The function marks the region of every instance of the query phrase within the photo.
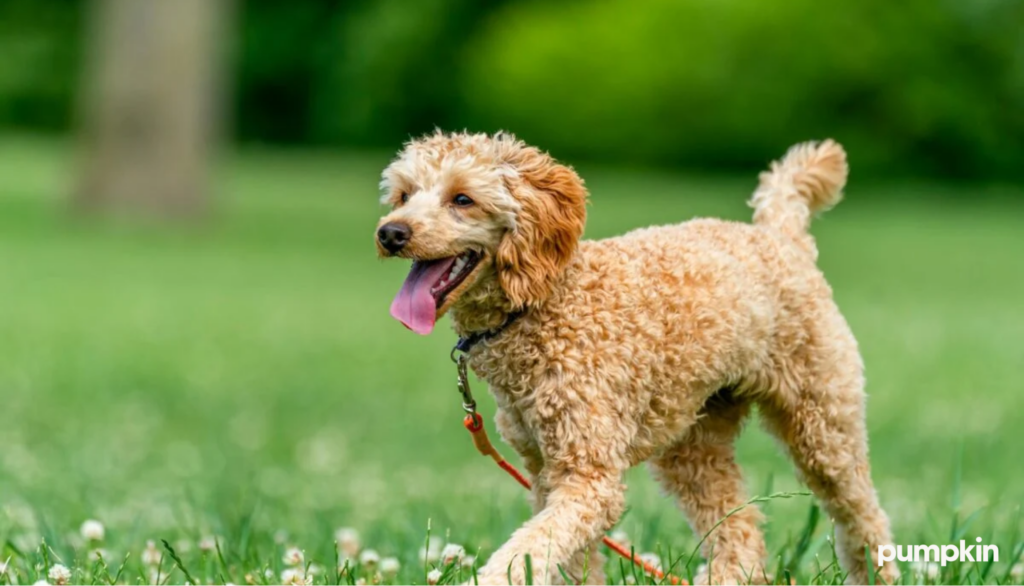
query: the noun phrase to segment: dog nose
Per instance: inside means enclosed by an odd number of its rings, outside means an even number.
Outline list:
[[[402,249],[409,241],[412,232],[410,227],[406,224],[398,222],[389,222],[381,227],[377,232],[377,236],[380,243],[385,249],[392,253],[396,253]]]

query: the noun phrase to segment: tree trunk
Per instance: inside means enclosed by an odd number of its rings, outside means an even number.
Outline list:
[[[205,214],[210,208],[210,168],[222,130],[217,123],[223,118],[222,84],[225,49],[223,45],[228,0],[93,0],[89,54],[90,60],[85,70],[82,111],[83,167],[74,196],[75,207],[80,211],[168,217],[195,217]]]

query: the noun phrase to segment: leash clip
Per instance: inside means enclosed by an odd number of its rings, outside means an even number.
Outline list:
[[[458,389],[462,397],[462,406],[465,412],[470,415],[475,415],[477,405],[472,395],[468,379],[467,366],[468,358],[466,354],[460,354],[456,357],[455,353],[459,348],[455,348],[452,352],[451,357],[457,368],[458,379],[457,380]]]

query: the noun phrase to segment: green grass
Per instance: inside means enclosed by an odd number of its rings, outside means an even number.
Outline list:
[[[316,582],[337,581],[334,530],[345,525],[360,530],[363,545],[402,562],[398,581],[424,583],[427,569],[417,556],[429,529],[435,539],[460,543],[483,560],[529,513],[520,487],[475,452],[464,430],[448,350],[455,339],[446,326],[425,339],[411,334],[390,318],[387,310],[407,267],[376,260],[371,240],[379,209],[376,182],[387,155],[249,153],[232,158],[223,168],[214,221],[192,230],[76,222],[63,207],[74,167],[72,153],[61,144],[22,138],[0,139],[0,564],[10,559],[0,583],[33,583],[55,562],[73,568],[75,582],[109,582],[101,564],[91,563],[77,527],[88,518],[103,521],[110,577],[129,584],[154,580],[142,556],[148,540],[169,542],[194,580],[208,582],[280,581],[285,547],[295,544],[323,571]],[[948,567],[934,580],[905,573],[905,581],[1005,582],[1024,541],[1024,431],[1024,310],[1024,193],[1021,189],[858,182],[855,154],[848,200],[815,224],[823,267],[861,344],[867,365],[873,474],[900,544],[947,543],[959,532],[1000,545],[1000,563]],[[644,171],[618,171],[581,167],[593,194],[587,237],[603,237],[641,226],[711,215],[748,220],[745,198],[756,178],[702,179]],[[832,563],[829,519],[816,519],[806,496],[764,502],[773,569],[789,564],[797,581],[825,583],[840,579]],[[687,559],[699,541],[670,502],[660,496],[643,468],[630,472],[629,511],[621,524],[638,552],[660,552],[663,560]],[[803,490],[773,442],[753,424],[738,448],[751,495]],[[179,584],[187,579],[165,554],[159,577]],[[619,581],[634,573],[612,558],[608,576]],[[196,544],[204,536],[217,536],[221,551],[200,551]],[[484,413],[493,414],[493,403],[476,383]],[[676,572],[687,576],[702,561],[697,558]]]

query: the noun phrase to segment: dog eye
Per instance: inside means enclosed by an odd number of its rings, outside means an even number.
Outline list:
[[[469,206],[474,203],[472,199],[466,195],[461,193],[456,195],[453,199],[453,203],[458,206],[463,207]]]
[[[409,198],[409,194],[404,191],[400,193],[400,200],[402,204],[408,203],[407,202]]]

